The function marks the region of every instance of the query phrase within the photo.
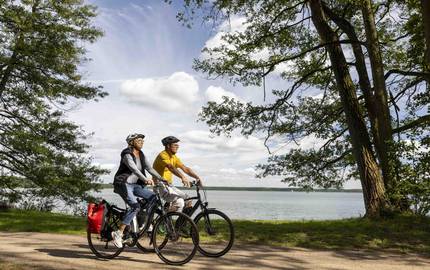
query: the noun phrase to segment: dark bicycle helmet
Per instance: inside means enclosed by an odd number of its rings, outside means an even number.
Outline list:
[[[141,138],[145,138],[145,135],[136,133],[132,134],[131,134],[127,136],[126,140],[127,144],[131,144],[131,143],[134,139]]]
[[[161,141],[164,147],[165,146],[166,146],[170,144],[175,143],[180,141],[179,139],[173,136],[170,136],[163,138]]]

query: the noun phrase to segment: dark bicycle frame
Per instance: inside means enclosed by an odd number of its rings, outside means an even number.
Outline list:
[[[196,203],[192,206],[190,210],[182,211],[190,217],[196,212],[199,207],[200,207],[202,213],[210,209],[216,209],[214,208],[209,208],[208,206],[208,202],[206,201],[202,202],[200,191],[201,189],[199,184],[195,182],[191,182],[191,185],[196,187],[196,190],[197,196],[186,198],[184,201],[196,200]],[[213,230],[212,226],[211,221],[207,216],[204,216],[204,219],[207,226],[208,233],[211,234],[213,233]],[[206,195],[205,193],[205,198],[207,199]],[[203,188],[202,190],[205,192]]]
[[[192,182],[191,184],[196,187],[197,195],[197,196],[186,198],[184,201],[196,200],[196,202],[191,208],[191,210],[187,210],[187,212],[183,212],[186,214],[191,217],[196,211],[200,206],[202,212],[208,209],[215,209],[213,208],[208,208],[208,203],[207,201],[203,202],[201,198],[200,189],[200,188],[199,184]],[[189,208],[184,208],[187,209]]]
[[[131,225],[128,232],[133,238],[133,242],[129,246],[134,246],[137,240],[143,236],[147,231],[152,223],[155,214],[158,214],[160,216],[164,215],[165,213],[160,196],[156,191],[155,194],[156,197],[155,202],[151,205],[144,199],[138,200],[142,208],[149,207],[151,208],[147,210],[147,219],[143,228],[136,233],[132,230]],[[126,210],[115,205],[110,205],[107,201],[103,200],[109,209],[114,214],[115,218],[115,222],[122,220],[122,215],[125,214]],[[135,226],[139,226],[136,223]],[[133,222],[136,220],[134,218]]]
[[[144,228],[137,233],[137,236],[135,232],[131,232],[134,234],[135,241],[143,236],[147,231],[152,223],[155,214],[157,214],[161,217],[162,215],[166,214],[164,210],[160,196],[157,192],[155,192],[155,196],[156,196],[155,202],[153,205],[149,205],[149,203],[144,200],[140,200],[139,202],[141,205],[141,207],[150,207],[150,209],[147,209],[147,219],[145,222]]]

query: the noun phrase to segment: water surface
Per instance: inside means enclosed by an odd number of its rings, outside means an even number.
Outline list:
[[[231,191],[209,190],[207,192],[209,207],[214,207],[224,212],[230,217],[234,219],[261,220],[311,220],[336,219],[361,216],[365,213],[362,193],[344,192],[308,192],[268,191]],[[119,206],[124,207],[122,199],[110,189],[103,189],[98,195]],[[192,190],[185,191],[192,196],[196,192]]]

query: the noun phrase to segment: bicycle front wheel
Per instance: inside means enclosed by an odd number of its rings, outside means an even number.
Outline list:
[[[211,257],[220,257],[226,254],[231,248],[233,244],[234,240],[234,228],[232,223],[228,216],[222,212],[218,210],[214,209],[208,209],[198,214],[195,218],[194,221],[199,231],[199,236],[200,234],[198,249],[200,253],[206,256]]]
[[[152,235],[152,240],[155,251],[161,260],[170,265],[182,265],[190,261],[196,253],[199,239],[198,230],[192,219],[183,213],[175,212],[169,212],[159,218],[154,227]]]

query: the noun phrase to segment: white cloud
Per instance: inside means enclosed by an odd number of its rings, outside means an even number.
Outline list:
[[[243,170],[244,173],[255,174],[256,172],[256,170],[252,167],[250,167]]]
[[[246,30],[247,25],[246,21],[246,17],[236,16],[231,16],[230,20],[225,20],[218,28],[218,32],[205,43],[204,47],[210,49],[216,48],[221,46],[225,46],[232,49],[233,47],[224,40],[223,41],[223,37],[228,33],[243,32]],[[201,58],[206,59],[210,57],[214,57],[218,56],[213,54],[210,56],[205,52],[201,54]]]
[[[223,22],[219,27],[219,31],[226,32],[243,32],[245,31],[247,27],[247,23],[246,18],[245,16],[241,16],[233,15],[228,19]]]
[[[223,168],[218,171],[221,173],[237,175],[243,175],[254,176],[256,173],[255,169],[251,167],[243,169],[227,168]]]
[[[132,102],[145,105],[163,110],[176,111],[185,111],[197,100],[197,96],[199,89],[198,83],[191,74],[183,72],[176,72],[166,78],[150,78],[130,80],[126,80],[121,84],[120,89],[121,94],[127,97]]]
[[[222,173],[231,174],[236,174],[239,172],[235,169],[231,168],[224,168],[220,169],[221,174]]]
[[[236,16],[232,16],[230,20],[226,20],[219,26],[218,31],[214,36],[207,40],[204,47],[208,49],[212,49],[217,48],[223,46],[230,49],[234,49],[234,46],[225,41],[223,38],[226,34],[231,33],[243,33],[247,28],[249,24],[246,19],[246,17]],[[250,54],[250,59],[257,61],[267,61],[272,54],[267,48],[263,48],[254,52]],[[277,65],[272,73],[272,74],[279,75],[284,72],[288,72],[292,70],[294,66],[292,61],[287,61]],[[212,55],[207,52],[203,52],[200,57],[203,59],[215,59],[223,56],[219,53],[212,52]]]
[[[114,168],[118,167],[118,164],[108,163],[104,164],[102,164],[99,166],[103,169],[113,170]]]
[[[180,135],[181,140],[196,149],[207,151],[211,150],[215,152],[221,151],[229,154],[234,153],[240,152],[240,153],[265,151],[265,149],[262,141],[256,137],[252,136],[246,138],[242,136],[233,136],[229,137],[223,136],[218,136],[214,137],[209,131],[197,130],[191,130]]]
[[[206,91],[205,94],[206,97],[208,101],[213,101],[217,103],[222,103],[223,99],[223,96],[227,96],[227,97],[235,99],[239,101],[242,101],[237,95],[232,92],[226,90],[221,87],[211,86],[209,86]]]

